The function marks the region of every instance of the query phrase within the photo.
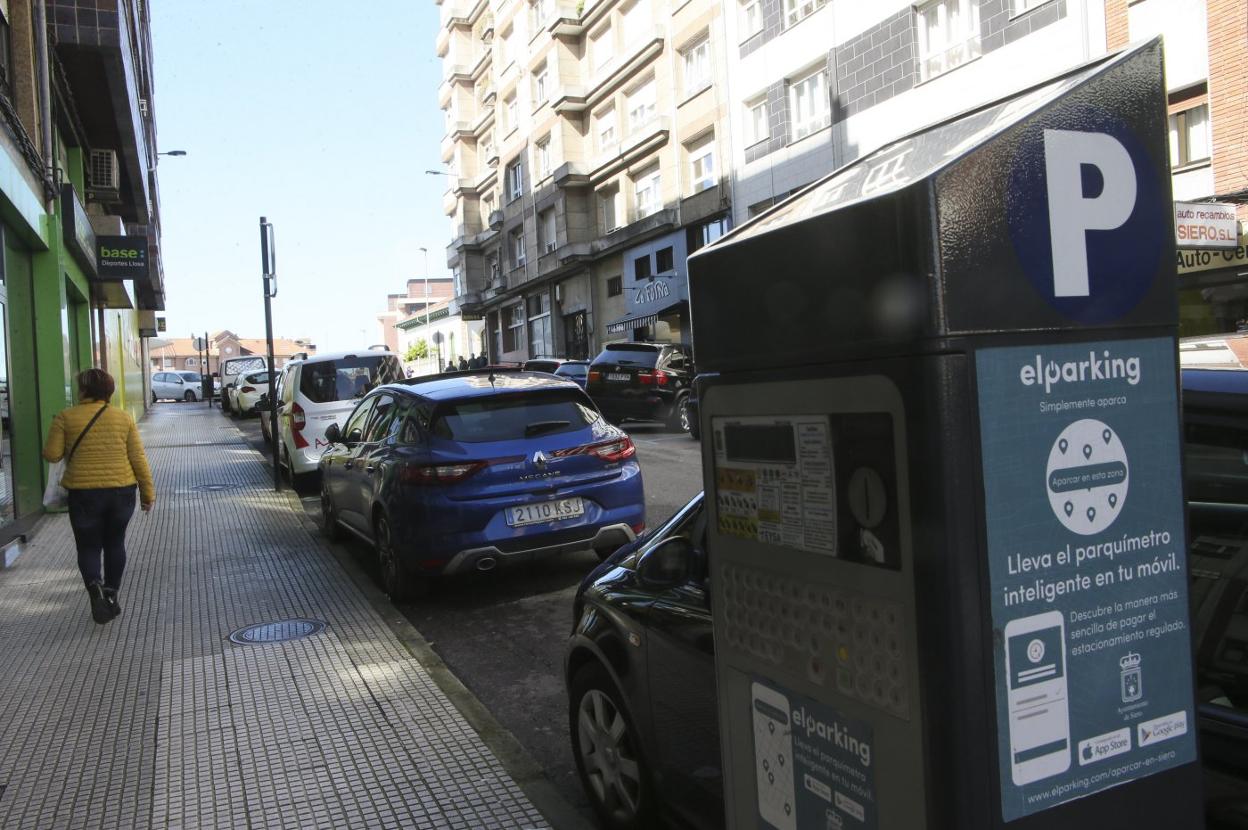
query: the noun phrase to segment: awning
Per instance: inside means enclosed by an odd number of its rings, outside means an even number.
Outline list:
[[[675,312],[688,303],[684,300],[679,300],[671,305],[656,311],[648,312],[638,312],[607,324],[606,331],[612,334],[630,331],[653,324],[658,318]]]

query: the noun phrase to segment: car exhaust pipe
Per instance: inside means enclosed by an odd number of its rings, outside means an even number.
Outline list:
[[[497,565],[497,560],[493,557],[489,556],[485,556],[480,558],[475,562],[475,566],[478,571],[485,572],[493,570]]]

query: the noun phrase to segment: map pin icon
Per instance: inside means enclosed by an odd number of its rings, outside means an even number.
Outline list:
[[[1058,448],[1063,455],[1067,450],[1069,445],[1067,439],[1060,439],[1058,443]]]
[[[1118,496],[1114,493],[1109,493],[1108,500],[1111,508],[1116,508],[1118,500]]]
[[[1112,431],[1109,429],[1105,429],[1102,434],[1102,437],[1105,443],[1108,445],[1112,437]]]
[[[1086,513],[1087,517],[1090,522],[1095,519],[1096,511],[1094,507],[1088,507]]]
[[[1064,512],[1069,518],[1073,513],[1074,508],[1072,502],[1068,501],[1064,505]]]
[[[1092,452],[1092,447],[1086,443],[1083,448],[1083,454],[1086,459],[1090,459]]]

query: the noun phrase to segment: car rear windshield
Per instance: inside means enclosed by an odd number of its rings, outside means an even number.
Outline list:
[[[573,431],[594,423],[600,415],[577,389],[504,395],[447,402],[438,406],[431,420],[430,430],[433,435],[444,439],[472,443],[514,440]]]
[[[585,376],[588,370],[586,365],[581,364],[565,364],[554,373],[561,376],[580,377]]]
[[[222,373],[224,376],[231,377],[247,372],[262,370],[265,368],[265,362],[263,358],[257,357],[256,358],[246,359],[227,360],[223,366]]]
[[[312,403],[327,403],[361,398],[369,391],[377,386],[401,379],[402,373],[395,358],[388,355],[362,355],[306,363],[300,373],[299,392]]]
[[[178,374],[186,381],[200,382],[203,378],[198,373],[190,372],[179,372]]]
[[[246,375],[243,382],[250,384],[269,384],[268,372],[259,372]]]
[[[612,363],[623,366],[636,366],[650,368],[655,367],[659,358],[660,350],[651,346],[626,344],[607,347],[593,361],[594,365],[605,363]]]

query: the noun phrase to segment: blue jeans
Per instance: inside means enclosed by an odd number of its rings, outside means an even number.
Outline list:
[[[100,581],[106,589],[119,589],[126,562],[125,535],[127,526],[134,512],[137,486],[130,485],[122,488],[68,489],[68,511],[77,549],[78,563],[85,585]]]

